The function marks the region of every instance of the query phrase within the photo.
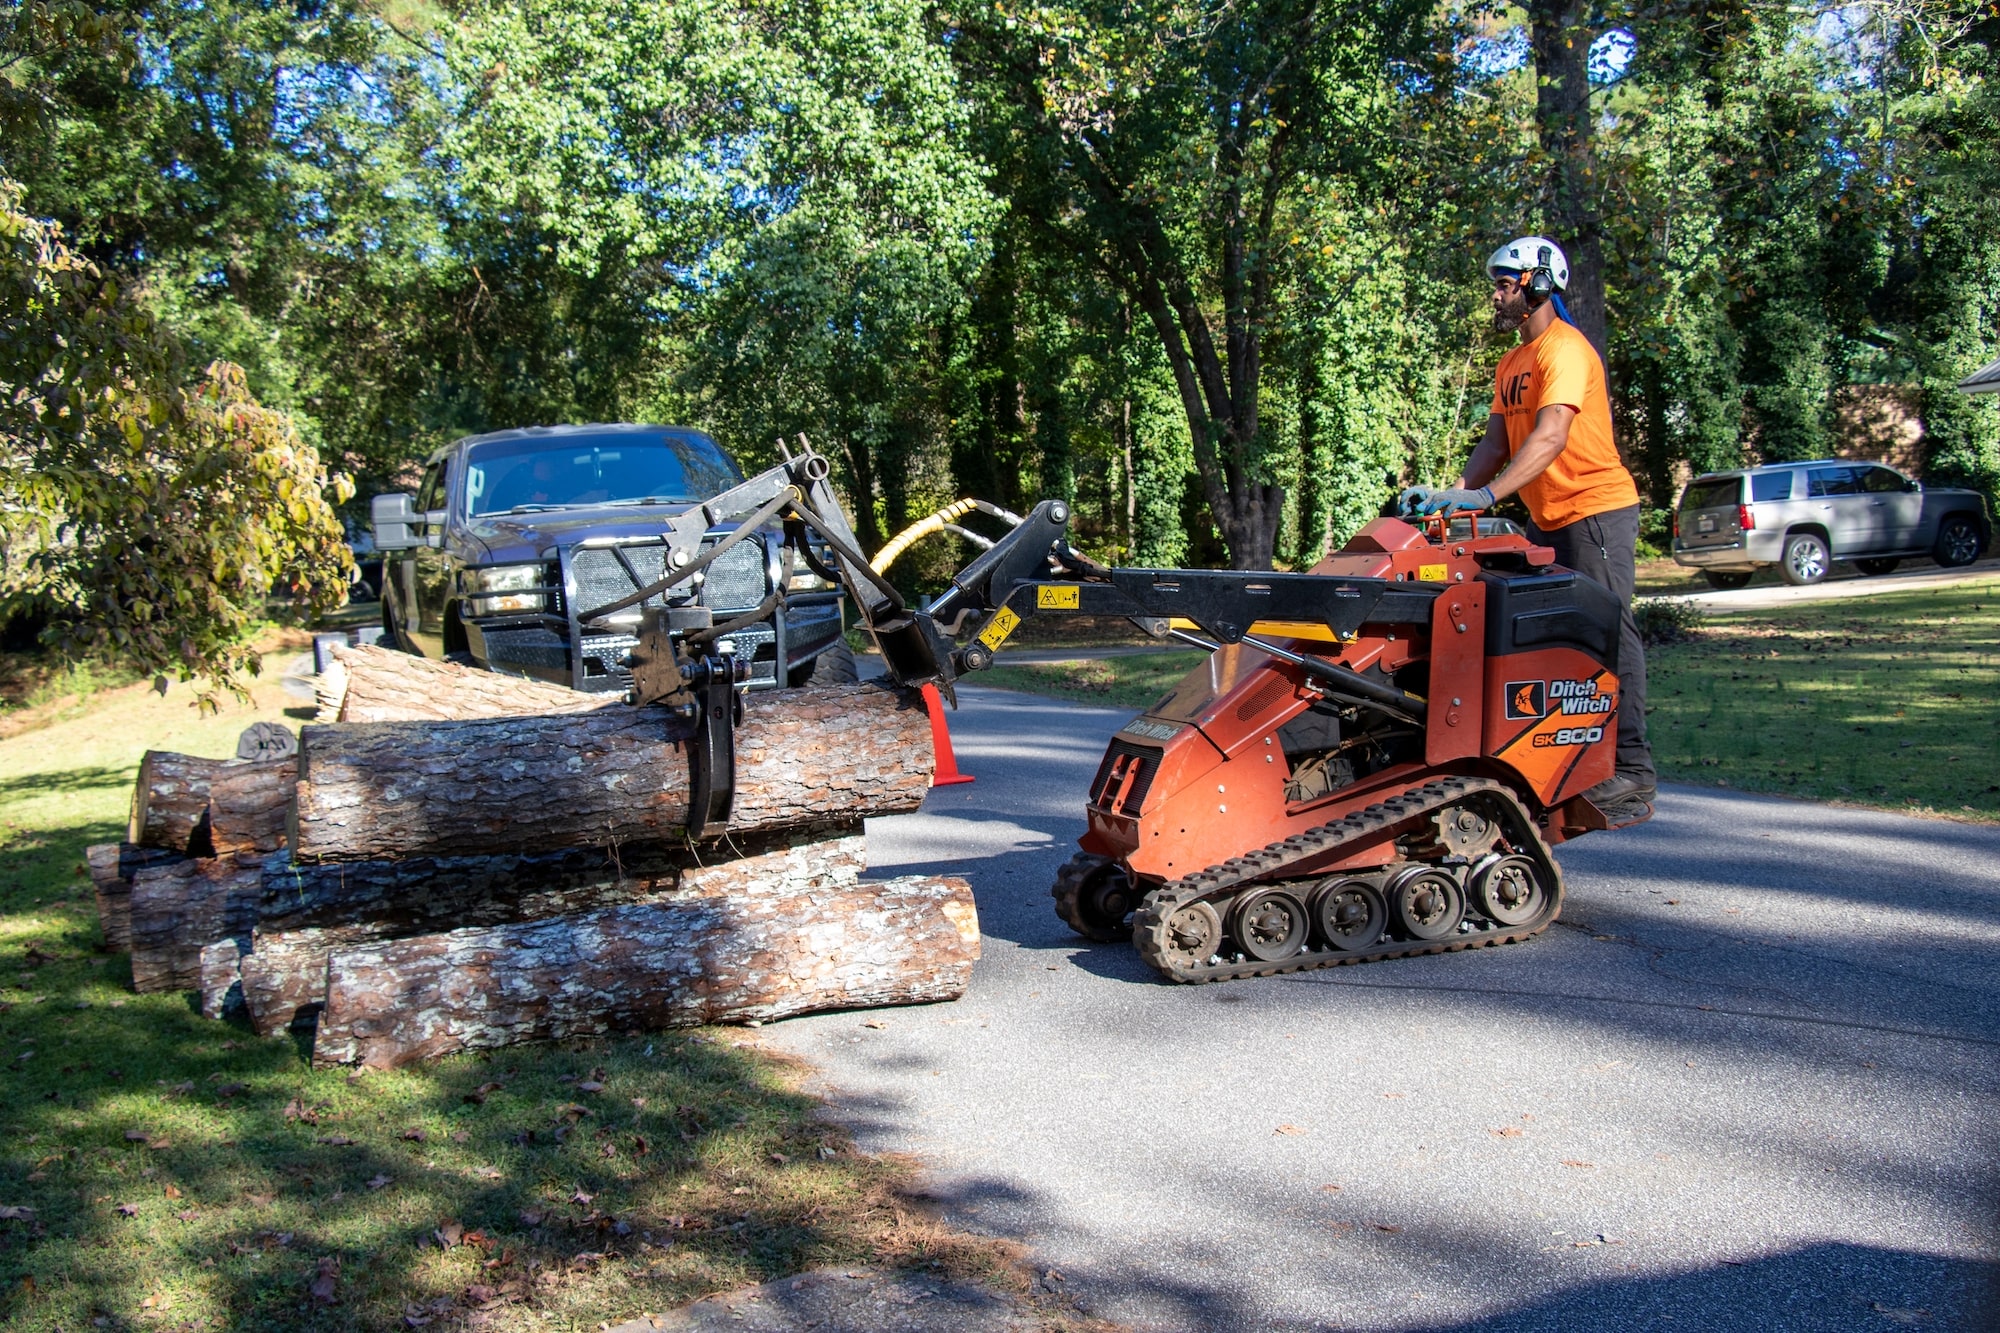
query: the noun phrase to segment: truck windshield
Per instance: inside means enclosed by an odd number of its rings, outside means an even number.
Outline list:
[[[497,441],[473,446],[469,452],[465,486],[466,513],[475,516],[567,506],[649,501],[686,502],[704,500],[742,480],[741,473],[713,441],[693,433],[662,432]]]

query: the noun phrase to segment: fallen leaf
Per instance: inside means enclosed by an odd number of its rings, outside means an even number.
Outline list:
[[[0,1206],[0,1220],[16,1220],[33,1221],[35,1216],[35,1209],[27,1206]]]
[[[1372,1225],[1374,1229],[1381,1232],[1394,1234],[1401,1232],[1402,1228],[1397,1225],[1393,1225],[1377,1223]]]
[[[483,1249],[490,1247],[492,1240],[482,1231],[476,1229],[463,1232],[461,1243],[466,1246]]]
[[[494,1288],[488,1285],[475,1283],[468,1286],[465,1290],[464,1297],[469,1301],[481,1305],[492,1302],[497,1294]]]
[[[475,1174],[484,1179],[500,1179],[504,1174],[500,1169],[486,1164],[476,1169]]]
[[[404,1140],[421,1143],[425,1141],[427,1136],[425,1131],[420,1128],[411,1128],[403,1132],[399,1137]]]
[[[594,1114],[589,1108],[575,1103],[560,1104],[556,1109],[555,1114],[559,1119],[568,1119],[573,1122]]]
[[[582,1206],[587,1206],[594,1200],[594,1195],[579,1189],[570,1196],[569,1202]]]
[[[463,1226],[457,1220],[446,1220],[433,1233],[443,1249],[449,1249],[459,1244],[464,1234]]]
[[[525,1226],[532,1228],[540,1225],[546,1216],[545,1212],[541,1210],[523,1209],[518,1215],[520,1222]]]
[[[180,1211],[175,1214],[176,1218],[183,1223],[191,1222],[196,1219],[199,1214],[197,1209],[191,1207]]]
[[[248,1192],[244,1197],[252,1204],[261,1207],[268,1207],[274,1202],[276,1195],[271,1193]]]
[[[341,1147],[355,1145],[357,1141],[350,1137],[340,1134],[333,1134],[317,1138],[315,1142],[328,1146]]]
[[[1303,1129],[1288,1123],[1279,1125],[1274,1131],[1274,1135],[1289,1136],[1300,1135],[1304,1133]]]
[[[288,1121],[296,1120],[308,1124],[316,1124],[319,1120],[318,1108],[308,1106],[300,1099],[295,1097],[289,1100],[283,1110],[283,1118]]]
[[[470,1093],[465,1094],[463,1101],[474,1104],[483,1104],[489,1095],[504,1089],[504,1084],[497,1082],[488,1082],[480,1085]]]
[[[769,1160],[775,1164],[780,1165],[785,1165],[789,1163],[790,1157],[782,1153],[774,1152],[769,1155]]]
[[[576,1085],[580,1092],[591,1094],[602,1092],[605,1086],[602,1082],[587,1080]]]
[[[455,1130],[449,1136],[452,1142],[462,1144],[469,1142],[470,1136],[469,1132],[462,1130]]]
[[[169,1183],[164,1186],[164,1194],[167,1199],[172,1200],[180,1199],[183,1195],[182,1191],[172,1183]]]
[[[216,1090],[216,1096],[220,1099],[230,1098],[243,1091],[247,1084],[240,1082],[222,1084]]]
[[[1562,1159],[1561,1164],[1567,1167],[1588,1169],[1594,1168],[1595,1164],[1587,1160],[1575,1159]]]
[[[635,1136],[633,1142],[633,1152],[636,1157],[643,1157],[649,1153],[649,1147],[648,1142],[644,1136]]]
[[[309,1294],[317,1305],[332,1305],[337,1303],[336,1291],[339,1263],[335,1257],[328,1256],[318,1259],[316,1274],[309,1286]]]
[[[128,1141],[135,1142],[145,1142],[150,1136],[149,1131],[134,1128],[126,1130],[123,1137]]]
[[[861,1024],[865,1028],[881,1030],[886,1028],[884,1021],[871,1019]]]
[[[1404,1099],[1407,1094],[1400,1092],[1388,1092],[1381,1095],[1386,1099]]]
[[[385,1174],[378,1174],[366,1182],[366,1187],[372,1191],[377,1191],[393,1183],[393,1179]]]
[[[1325,1193],[1337,1193],[1341,1191],[1342,1187],[1338,1184],[1327,1183],[1329,1184],[1322,1184],[1319,1188],[1320,1192]]]
[[[1506,1126],[1489,1130],[1491,1134],[1497,1137],[1511,1139],[1525,1137],[1525,1131],[1515,1126]]]
[[[115,1211],[121,1215],[128,1217],[136,1216],[139,1211],[139,1205],[132,1203],[124,1203],[117,1205]]]

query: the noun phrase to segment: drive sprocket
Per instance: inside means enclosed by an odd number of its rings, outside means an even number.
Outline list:
[[[1139,900],[1123,867],[1105,856],[1079,852],[1059,870],[1051,892],[1058,916],[1077,933],[1094,941],[1110,943],[1130,939],[1132,932],[1127,919]]]

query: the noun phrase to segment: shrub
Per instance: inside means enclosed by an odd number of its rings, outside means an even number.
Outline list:
[[[1690,638],[1703,619],[1703,613],[1699,605],[1687,600],[1663,598],[1649,598],[1636,601],[1633,612],[1642,641],[1649,646],[1680,641]]]

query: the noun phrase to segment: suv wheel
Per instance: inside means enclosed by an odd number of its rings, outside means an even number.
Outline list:
[[[1981,548],[1980,532],[1977,524],[1966,515],[1953,515],[1945,519],[1939,533],[1933,552],[1936,563],[1945,567],[1959,567],[1971,564],[1977,559]]]
[[[1752,573],[1747,571],[1704,570],[1704,577],[1711,588],[1722,590],[1732,590],[1744,588],[1751,581]]]
[[[1781,575],[1787,583],[1796,586],[1815,584],[1823,580],[1829,571],[1831,560],[1827,542],[1815,533],[1802,532],[1787,536],[1780,565]]]
[[[1883,575],[1893,572],[1898,566],[1900,562],[1898,558],[1888,557],[1859,559],[1854,563],[1861,573],[1872,576]]]

